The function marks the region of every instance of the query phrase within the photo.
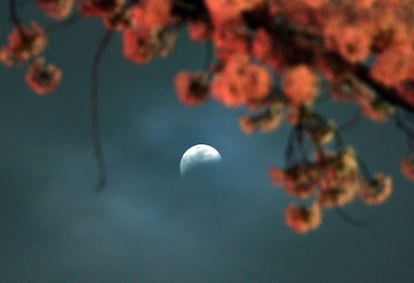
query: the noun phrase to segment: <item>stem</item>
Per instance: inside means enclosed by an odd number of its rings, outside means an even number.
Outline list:
[[[367,180],[371,181],[373,179],[372,176],[372,175],[368,167],[364,161],[359,157],[358,156],[356,157],[358,165],[361,167],[363,175],[364,175]]]
[[[292,164],[292,160],[294,152],[294,145],[295,141],[296,129],[294,128],[292,128],[289,135],[288,142],[285,152],[285,165],[286,167],[290,167]]]
[[[334,136],[335,140],[336,148],[337,151],[341,150],[344,146],[344,141],[342,137],[339,132],[340,131],[336,131]]]
[[[341,208],[339,207],[335,207],[335,210],[339,216],[349,224],[355,227],[365,227],[369,225],[368,222],[358,220],[354,218]]]
[[[106,168],[101,144],[99,128],[98,96],[98,75],[99,67],[101,60],[103,54],[113,34],[113,31],[107,31],[102,38],[93,58],[91,73],[91,83],[90,104],[91,118],[92,134],[92,138],[95,158],[97,163],[99,174],[99,179],[96,188],[97,191],[102,191],[106,184]]]
[[[304,138],[304,131],[303,127],[298,127],[300,128],[296,128],[295,132],[296,139],[295,139],[298,145],[300,153],[302,157],[303,158],[301,158],[304,163],[308,165],[310,162],[308,156],[308,154],[305,147],[306,142]]]
[[[22,38],[24,38],[25,35],[22,27],[21,22],[18,15],[16,5],[16,1],[14,0],[9,0],[9,11],[12,23],[16,27]]]

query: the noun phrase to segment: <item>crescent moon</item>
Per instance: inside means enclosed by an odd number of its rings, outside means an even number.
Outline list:
[[[180,164],[180,171],[181,175],[183,175],[194,166],[199,165],[205,163],[217,162],[222,160],[221,154],[213,147],[209,145],[205,144],[198,144],[193,146],[186,150],[181,159]]]

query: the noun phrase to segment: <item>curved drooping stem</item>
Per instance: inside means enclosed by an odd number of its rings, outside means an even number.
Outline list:
[[[295,153],[294,149],[295,151],[294,145],[295,147],[295,137],[296,129],[294,128],[292,128],[289,134],[289,136],[287,146],[285,150],[284,156],[285,158],[285,166],[288,167],[289,167],[294,163],[295,159]]]
[[[91,73],[91,82],[90,105],[91,120],[92,134],[92,138],[94,150],[94,153],[98,168],[99,172],[99,176],[98,183],[96,187],[96,191],[102,191],[106,184],[106,168],[100,137],[99,125],[98,92],[98,73],[101,60],[103,54],[109,42],[112,37],[113,33],[112,31],[107,31],[102,38],[93,58]]]
[[[335,210],[340,217],[346,222],[351,225],[355,227],[365,227],[369,225],[369,223],[358,220],[354,218],[341,208],[336,206],[335,209]]]
[[[9,11],[12,23],[15,26],[22,37],[23,39],[24,35],[24,32],[17,12],[16,1],[14,0],[9,0]]]

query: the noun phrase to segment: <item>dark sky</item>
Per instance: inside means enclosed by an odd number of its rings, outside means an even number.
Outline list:
[[[321,229],[304,236],[296,235],[284,226],[283,211],[291,200],[283,191],[272,187],[267,172],[269,165],[282,166],[288,130],[286,126],[271,134],[246,137],[239,131],[237,119],[246,109],[228,110],[212,100],[199,108],[187,108],[176,100],[171,79],[179,69],[197,70],[203,65],[205,50],[204,45],[188,43],[185,32],[181,34],[173,54],[167,59],[157,59],[145,66],[134,65],[123,59],[118,35],[114,37],[103,59],[100,86],[101,134],[108,167],[108,187],[100,194],[93,190],[97,177],[90,136],[89,107],[89,74],[92,55],[104,30],[98,20],[84,20],[51,35],[46,57],[64,69],[63,83],[52,96],[36,97],[23,82],[23,69],[0,67],[0,282],[180,282],[412,282],[414,278],[414,185],[402,178],[398,170],[399,159],[405,151],[403,136],[391,123],[382,125],[364,121],[356,128],[344,133],[346,140],[355,146],[372,171],[382,171],[394,175],[394,194],[388,202],[380,206],[368,207],[357,201],[345,208],[352,216],[370,223],[368,227],[356,228],[346,223],[333,211],[324,211]],[[182,178],[179,173],[179,160],[185,149],[196,143],[210,143],[222,153],[223,161],[217,169],[195,178]],[[323,103],[318,109],[342,122],[351,116],[353,108]],[[0,1],[0,41],[3,45],[11,28],[7,13],[7,1]],[[19,12],[25,23],[41,15],[29,4]]]

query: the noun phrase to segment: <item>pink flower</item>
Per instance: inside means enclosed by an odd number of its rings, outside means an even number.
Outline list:
[[[201,104],[207,100],[209,93],[209,87],[208,83],[207,74],[203,73],[191,73],[183,71],[175,75],[174,81],[175,89],[179,100],[184,104],[190,106],[197,106]]]
[[[82,15],[86,17],[101,16],[108,16],[115,13],[119,12],[125,4],[125,0],[88,0],[88,1],[79,7],[79,10]]]
[[[321,223],[322,218],[321,217],[321,213],[320,206],[315,201],[310,207],[306,207],[302,206],[298,207],[291,203],[287,208],[285,212],[285,222],[287,226],[295,232],[303,234],[315,229],[319,227]]]
[[[194,41],[204,41],[210,38],[212,34],[212,28],[209,22],[208,21],[196,20],[192,20],[194,21],[189,21],[187,24],[187,28],[190,39]]]
[[[323,190],[319,191],[318,196],[318,202],[321,206],[325,208],[329,208],[339,206],[343,206],[354,200],[358,186],[358,182],[354,181],[355,182],[349,182],[341,186],[335,186],[328,189]]]
[[[214,22],[218,23],[224,21],[235,18],[240,16],[242,12],[254,9],[256,7],[264,1],[262,0],[235,0],[237,1],[231,0],[205,0],[205,3],[212,17]]]
[[[45,12],[48,17],[58,20],[60,20],[64,19],[68,17],[72,11],[74,6],[74,0],[35,0],[35,1],[39,8],[40,8]]]
[[[327,0],[302,0],[302,2],[308,6],[308,7],[316,9],[316,8],[320,8],[321,7],[325,4],[326,4]]]
[[[4,46],[0,51],[0,61],[6,65],[11,66],[16,63],[21,64],[38,55],[43,52],[47,44],[47,38],[45,33],[43,29],[36,23],[33,21],[29,27],[20,26],[19,28],[14,28],[8,39],[8,45]]]
[[[218,59],[225,61],[231,57],[236,54],[247,54],[248,46],[248,31],[246,27],[244,22],[239,18],[220,23],[220,25],[216,26],[214,29],[212,36],[213,43],[216,50],[215,54]]]
[[[254,116],[248,115],[242,116],[239,120],[239,125],[241,130],[247,135],[249,135],[255,132],[261,133],[265,133],[273,131],[277,129],[280,125],[284,115],[283,110],[281,106],[277,107],[277,108],[274,107],[266,110],[259,114]]]
[[[375,62],[371,70],[370,74],[374,79],[382,84],[387,87],[395,87],[410,76],[410,72],[412,68],[410,64],[411,60],[414,56],[414,52],[411,44],[401,44],[389,47],[382,52],[376,56]]]
[[[228,107],[238,107],[244,105],[250,101],[258,101],[267,97],[271,89],[271,78],[269,73],[263,66],[250,63],[249,57],[245,55],[236,55],[229,58],[229,59],[221,72],[215,74],[213,78],[211,87],[212,95],[223,104]]]
[[[288,168],[285,173],[285,178],[284,189],[287,194],[291,196],[296,197],[300,199],[306,199],[313,195],[317,187],[317,184],[310,171],[310,167],[306,167],[298,165]]]
[[[126,58],[135,63],[142,64],[148,63],[152,59],[155,54],[154,45],[153,47],[152,42],[151,33],[147,30],[137,30],[127,29],[123,31],[122,36],[123,53]]]
[[[410,158],[412,159],[401,159],[400,162],[400,170],[403,176],[409,180],[413,182],[414,182],[414,158]]]
[[[269,171],[270,178],[273,185],[280,188],[283,188],[285,183],[285,170],[274,167],[270,167],[268,173]]]
[[[25,81],[30,88],[38,95],[44,95],[48,94],[56,89],[60,82],[62,77],[62,73],[60,69],[59,69],[54,65],[50,65],[44,66],[44,59],[38,59],[34,61],[29,66],[25,77]]]
[[[130,11],[131,10],[127,9],[126,10],[122,10],[118,12],[104,16],[103,19],[104,24],[106,29],[111,30],[122,31],[130,27]]]
[[[125,57],[134,63],[141,64],[148,63],[155,56],[165,57],[170,53],[174,46],[176,38],[176,32],[173,30],[168,30],[160,28],[155,28],[151,29],[127,29],[123,30],[122,37],[123,53]]]
[[[371,43],[371,39],[370,35],[358,26],[347,26],[336,35],[336,42],[338,51],[341,56],[348,61],[352,63],[361,62],[366,60],[370,52]]]
[[[317,93],[317,77],[309,67],[305,65],[299,65],[289,69],[289,70],[282,75],[282,86],[283,90],[289,101],[293,106],[298,107],[305,104],[311,104],[315,100]]]
[[[140,29],[149,29],[163,27],[167,25],[172,20],[170,16],[171,4],[169,0],[144,0],[131,7],[131,23],[132,27]]]
[[[360,189],[359,194],[360,199],[365,203],[369,205],[377,205],[382,203],[388,199],[391,195],[392,191],[392,178],[383,174],[377,174],[372,180]]]
[[[273,46],[272,37],[267,31],[262,28],[256,32],[256,33],[253,39],[252,46],[252,52],[255,57],[259,60],[263,62],[267,59],[271,52]]]

